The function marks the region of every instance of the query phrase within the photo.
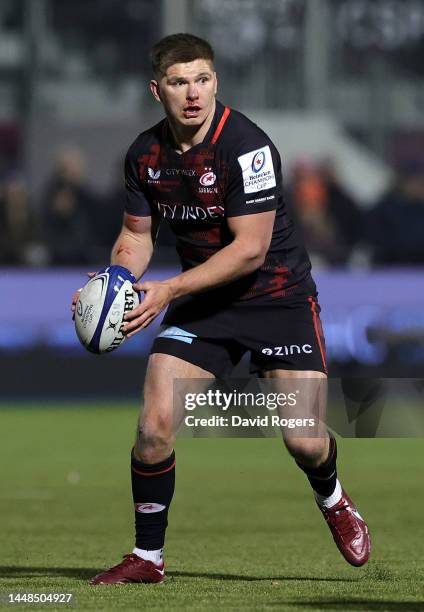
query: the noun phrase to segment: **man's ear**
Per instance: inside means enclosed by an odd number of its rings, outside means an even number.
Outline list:
[[[155,80],[151,80],[150,83],[150,89],[152,94],[156,101],[161,102],[160,90],[158,82]]]
[[[218,73],[214,72],[215,80],[215,88],[214,92],[215,96],[217,94],[218,86],[218,81],[217,74]]]

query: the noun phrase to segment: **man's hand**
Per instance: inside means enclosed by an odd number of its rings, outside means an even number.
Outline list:
[[[75,318],[75,316],[76,304],[79,298],[82,288],[80,288],[73,294],[72,299],[71,305],[72,319],[73,321]],[[98,273],[94,272],[88,272],[87,275],[90,279],[94,277]]]
[[[171,285],[165,281],[145,281],[147,282],[137,283],[132,286],[135,290],[144,292],[144,299],[138,307],[127,313],[124,317],[126,323],[123,329],[124,333],[129,337],[133,336],[134,334],[147,327],[174,298],[174,292]]]

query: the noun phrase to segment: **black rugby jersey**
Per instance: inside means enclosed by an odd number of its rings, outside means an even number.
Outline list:
[[[234,300],[283,298],[294,294],[315,293],[315,286],[310,275],[310,261],[297,233],[283,197],[281,161],[277,150],[268,136],[256,125],[242,114],[217,102],[215,115],[204,141],[181,154],[173,150],[166,118],[139,135],[129,149],[125,163],[125,172],[127,196],[126,213],[137,216],[161,215],[170,225],[177,238],[177,249],[184,271],[204,262],[215,253],[230,243],[233,238],[228,228],[227,218],[258,213],[277,209],[271,243],[263,265],[256,271],[220,288]]]

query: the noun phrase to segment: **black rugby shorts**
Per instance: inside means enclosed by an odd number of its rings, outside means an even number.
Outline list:
[[[252,374],[277,369],[327,372],[324,337],[319,315],[320,307],[315,296],[297,296],[291,300],[243,301],[218,304],[205,294],[201,296],[185,296],[174,301],[166,312],[158,335],[154,341],[151,352],[169,354],[196,365],[220,378],[228,377],[247,351],[251,351],[250,370]]]

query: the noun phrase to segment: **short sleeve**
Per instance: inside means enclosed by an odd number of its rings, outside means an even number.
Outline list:
[[[129,149],[125,159],[125,178],[126,198],[125,211],[129,214],[137,216],[151,216],[152,213],[150,204],[143,190],[142,183],[138,175],[138,171],[137,160]]]
[[[263,146],[245,146],[239,151],[238,156],[231,165],[225,198],[225,208],[227,217],[239,216],[269,211],[277,208],[281,189],[281,161],[277,150],[273,145],[264,143]]]

